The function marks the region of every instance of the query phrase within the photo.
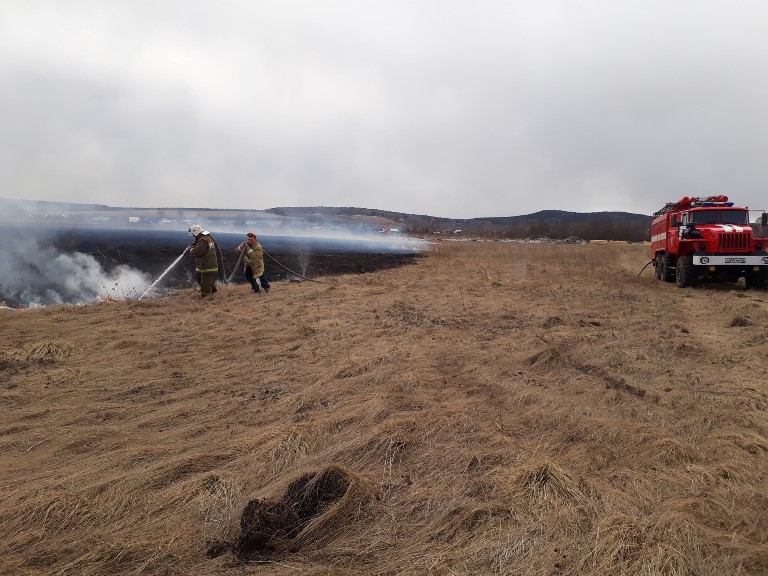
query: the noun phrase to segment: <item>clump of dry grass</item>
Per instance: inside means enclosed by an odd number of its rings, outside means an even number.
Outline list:
[[[555,370],[559,370],[572,367],[574,363],[564,350],[564,345],[559,346],[555,345],[546,348],[529,357],[527,362],[529,366],[547,371]]]
[[[679,439],[661,436],[652,439],[646,443],[645,448],[649,462],[658,461],[670,465],[677,465],[697,462],[700,456],[696,448],[683,439]]]
[[[568,501],[578,501],[584,497],[577,481],[564,469],[553,463],[538,463],[523,468],[518,472],[518,487],[533,500],[548,503],[556,504]]]
[[[628,571],[640,557],[644,547],[649,539],[645,529],[632,518],[623,516],[609,518],[596,528],[595,542],[590,554],[587,556],[584,568],[588,568],[597,573],[615,571],[620,567]]]
[[[292,429],[284,434],[276,436],[273,440],[267,455],[270,462],[271,462],[273,475],[276,475],[286,469],[299,459],[311,453],[314,446],[314,441],[309,437],[301,432],[297,429]]]
[[[396,301],[386,313],[391,318],[410,326],[419,326],[425,323],[427,320],[425,313],[405,301]]]
[[[15,354],[0,350],[0,370],[12,368],[18,364],[21,359]]]
[[[546,329],[550,329],[556,326],[563,325],[565,323],[560,316],[550,316],[541,326]]]
[[[748,453],[755,456],[768,454],[768,439],[756,433],[747,431],[741,432],[730,432],[718,435],[714,440],[719,443],[727,447],[735,446]]]
[[[672,523],[682,530],[673,535],[667,534],[657,526],[644,526],[631,518],[623,515],[609,518],[596,528],[594,544],[588,555],[583,559],[580,568],[580,573],[656,576],[692,576],[699,573],[681,551],[695,545],[686,529],[687,524],[682,518],[676,518]],[[661,524],[665,525],[668,521],[662,520]]]
[[[198,502],[200,517],[203,524],[203,532],[204,546],[209,549],[219,543],[234,540],[236,533],[234,529],[235,507],[242,490],[241,484],[230,478],[212,474],[204,479],[198,490]]]
[[[74,347],[67,343],[54,340],[49,341],[42,341],[35,344],[28,351],[26,357],[27,361],[47,362],[51,362],[64,359],[70,356],[74,352]]]
[[[320,332],[335,329],[341,328],[343,324],[339,318],[323,318],[311,324],[311,326],[314,330]]]
[[[729,325],[732,327],[745,327],[753,325],[754,323],[749,317],[740,315],[733,318]]]
[[[311,548],[321,545],[332,538],[338,538],[351,528],[352,522],[360,518],[365,507],[377,500],[377,494],[374,485],[363,476],[347,468],[333,465],[328,467],[317,473],[307,477],[307,481],[298,492],[300,515],[308,520],[291,544],[292,548]],[[286,498],[290,494],[297,496],[294,481],[286,492]]]

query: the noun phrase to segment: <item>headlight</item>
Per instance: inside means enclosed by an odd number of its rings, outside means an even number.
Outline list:
[[[701,257],[700,261],[702,265],[703,264],[708,264],[710,260],[709,259],[708,257]]]
[[[761,262],[764,264],[768,264],[768,257],[765,257],[765,256],[761,258]]]

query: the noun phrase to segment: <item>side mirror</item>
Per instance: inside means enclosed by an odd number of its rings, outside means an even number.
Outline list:
[[[676,228],[681,226],[682,224],[682,222],[680,221],[672,221],[671,226]]]
[[[763,227],[768,226],[768,213],[763,212],[761,216],[761,226]]]

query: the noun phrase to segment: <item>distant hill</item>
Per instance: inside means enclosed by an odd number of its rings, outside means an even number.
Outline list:
[[[313,217],[336,218],[362,216],[388,219],[398,224],[402,229],[415,233],[451,233],[459,230],[463,233],[513,237],[546,236],[553,238],[564,238],[570,236],[577,236],[584,239],[605,239],[639,241],[648,240],[652,216],[625,212],[596,212],[584,213],[555,210],[545,210],[526,215],[461,219],[455,219],[355,207],[277,207],[266,211],[278,215],[296,217]]]
[[[4,215],[13,212],[23,212],[27,211],[36,212],[44,211],[53,212],[59,211],[63,212],[76,211],[105,210],[111,209],[108,205],[94,204],[85,204],[51,201],[24,200],[4,198],[0,198],[0,209]]]
[[[517,238],[544,236],[552,238],[564,238],[575,236],[586,240],[599,239],[641,241],[648,239],[652,216],[623,212],[591,212],[585,213],[556,210],[546,210],[524,215],[464,219],[446,218],[359,207],[279,207],[262,210],[162,207],[158,208],[112,207],[106,205],[5,199],[0,197],[0,220],[15,220],[19,218],[44,218],[48,221],[65,218],[71,223],[97,220],[114,223],[132,221],[152,225],[163,223],[196,221],[214,227],[255,227],[276,230],[283,226],[314,228],[349,228],[357,230],[388,230],[416,234],[463,234]]]

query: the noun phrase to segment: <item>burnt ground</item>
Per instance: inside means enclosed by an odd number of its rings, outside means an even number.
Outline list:
[[[375,237],[356,239],[334,239],[305,237],[263,236],[258,238],[265,251],[265,272],[270,281],[286,281],[354,273],[365,273],[412,264],[421,254],[412,248],[398,245],[398,240],[387,237]],[[151,229],[117,229],[92,227],[84,228],[39,230],[17,229],[9,231],[22,247],[29,244],[52,247],[59,253],[70,254],[80,253],[93,256],[106,273],[122,265],[140,271],[154,282],[179,256],[192,240],[186,232]],[[155,295],[173,289],[194,286],[194,262],[192,256],[185,256],[182,261],[167,273],[155,289]],[[29,276],[33,293],[42,294],[48,287],[40,272],[41,259],[35,257],[36,247],[31,250],[24,248],[11,255],[30,255],[29,262],[14,262],[13,267],[14,273]],[[245,238],[244,234],[214,233],[224,264],[220,274],[219,283],[232,274],[238,259],[233,249]],[[0,280],[0,300],[12,306],[23,305],[25,299],[20,297],[21,290],[5,289]],[[232,283],[246,283],[241,264],[232,277]],[[64,292],[57,287],[51,286],[59,295]]]

